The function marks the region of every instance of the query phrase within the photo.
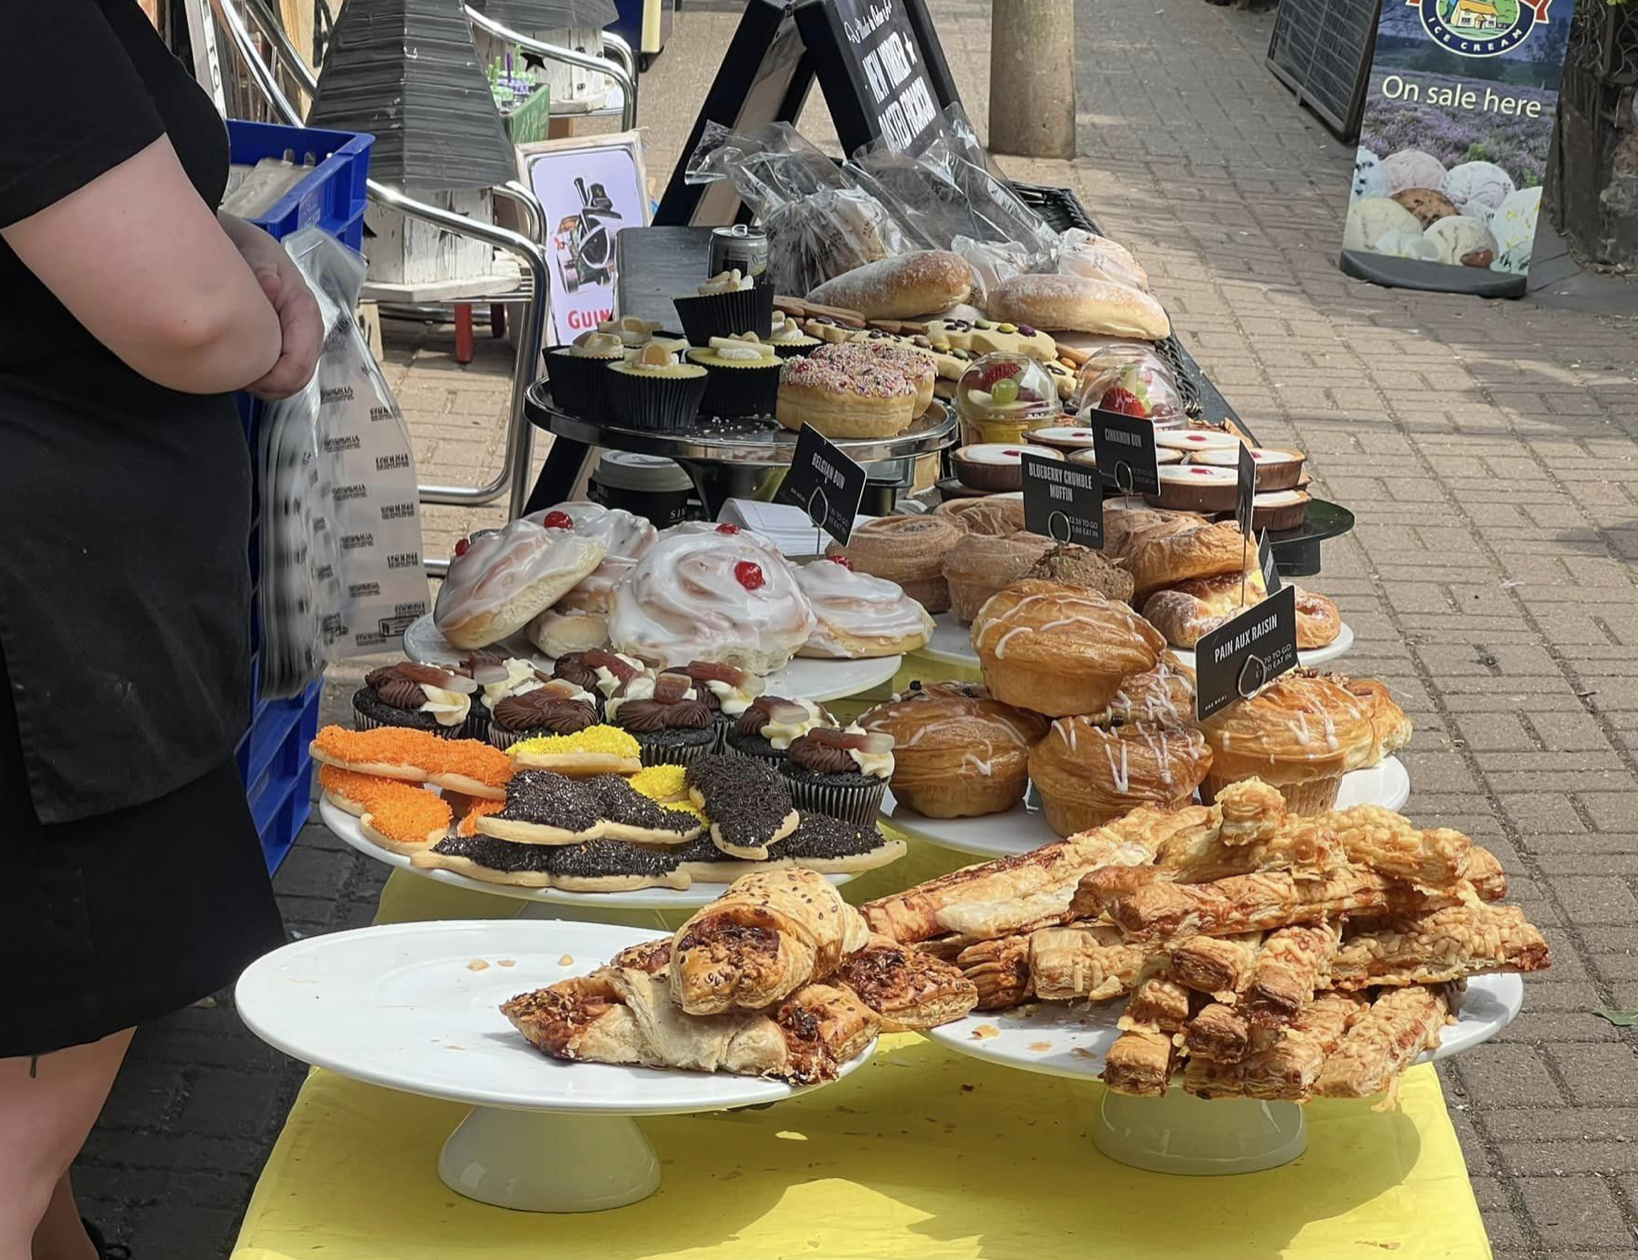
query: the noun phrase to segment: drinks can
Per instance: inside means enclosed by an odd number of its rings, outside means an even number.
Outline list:
[[[769,255],[768,239],[764,230],[741,224],[728,227],[715,227],[712,232],[709,259],[709,277],[737,268],[743,275],[759,277],[767,270]]]

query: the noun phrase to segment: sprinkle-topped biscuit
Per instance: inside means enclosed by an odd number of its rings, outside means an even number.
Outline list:
[[[759,860],[769,858],[769,846],[794,831],[799,819],[783,777],[767,763],[748,757],[715,755],[702,758],[687,769],[692,800],[712,819],[710,833],[716,846],[729,856]]]
[[[328,726],[319,731],[309,748],[312,756],[320,762],[368,774],[414,782],[423,781],[469,795],[499,799],[513,770],[505,754],[478,740],[447,739],[405,728],[384,727],[366,731],[350,731],[338,726]]]
[[[572,734],[540,736],[523,740],[512,745],[508,752],[517,767],[550,770],[573,777],[586,777],[608,773],[631,774],[641,769],[640,748],[636,739],[625,731],[609,725],[594,725]]]
[[[602,776],[579,781],[548,771],[528,770],[517,773],[509,785],[504,810],[476,818],[475,830],[479,834],[519,844],[563,846],[604,838],[664,845],[682,844],[704,832],[703,821],[685,810],[669,810],[636,792],[619,776]]]
[[[620,891],[656,886],[686,889],[690,880],[675,854],[616,840],[600,839],[563,847],[511,843],[491,836],[451,836],[412,859],[413,864],[424,869],[444,869],[487,882],[530,887],[558,887],[568,891]]]
[[[906,846],[903,841],[886,839],[875,826],[864,827],[839,819],[802,810],[797,827],[789,836],[769,847],[772,858],[792,861],[797,865],[825,873],[843,873],[869,869],[892,862],[904,854]]]

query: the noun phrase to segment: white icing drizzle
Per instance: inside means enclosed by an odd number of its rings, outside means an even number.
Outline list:
[[[562,512],[574,522],[570,531],[579,536],[597,539],[605,545],[606,558],[640,558],[659,536],[659,531],[650,521],[623,509],[609,507],[587,500],[564,501],[523,518],[539,524],[551,512]]]
[[[453,558],[437,598],[433,620],[440,629],[475,617],[494,613],[536,583],[561,574],[583,572],[600,561],[606,549],[597,539],[584,538],[568,530],[547,530],[532,521],[519,519],[492,533],[484,533],[471,540],[468,551]]]

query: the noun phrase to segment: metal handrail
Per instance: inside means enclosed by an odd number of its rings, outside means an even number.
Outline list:
[[[317,87],[317,76],[309,66],[306,59],[294,45],[282,24],[267,6],[265,0],[243,0],[247,12],[260,34],[274,44],[280,56],[288,65],[289,71],[303,91],[310,96],[315,94]]]
[[[418,487],[422,503],[477,505],[489,503],[510,489],[509,515],[521,516],[530,490],[529,474],[533,432],[523,407],[543,345],[549,295],[549,262],[539,239],[545,218],[542,207],[529,189],[516,180],[494,190],[497,195],[517,205],[531,237],[415,200],[399,190],[370,179],[366,187],[372,200],[412,217],[504,249],[518,256],[529,270],[534,291],[517,331],[517,353],[510,415],[501,472],[483,487],[428,485]],[[212,0],[239,54],[273,109],[288,125],[302,127],[305,122],[253,45],[251,34],[233,0]],[[447,569],[447,562],[427,562],[427,571],[437,574]]]
[[[614,80],[622,89],[622,128],[630,131],[636,124],[637,97],[636,74],[603,58],[534,39],[497,22],[471,7],[466,7],[466,15],[474,26],[497,38],[517,45],[524,51],[603,74]],[[631,51],[620,41],[626,55]]]

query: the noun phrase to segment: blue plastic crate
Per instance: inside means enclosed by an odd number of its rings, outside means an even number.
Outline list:
[[[322,684],[315,683],[301,696],[286,700],[256,701],[260,669],[261,628],[259,623],[260,503],[255,504],[250,547],[253,592],[252,617],[252,721],[236,751],[236,759],[270,873],[278,868],[306,821],[311,807],[313,768],[307,749],[317,730]],[[284,157],[313,167],[310,174],[255,222],[278,240],[314,223],[355,249],[362,249],[371,136],[230,120],[227,124],[234,164],[253,164],[266,157]],[[243,393],[236,397],[247,441],[256,458],[261,405]],[[254,483],[258,496],[261,480],[259,468]]]

